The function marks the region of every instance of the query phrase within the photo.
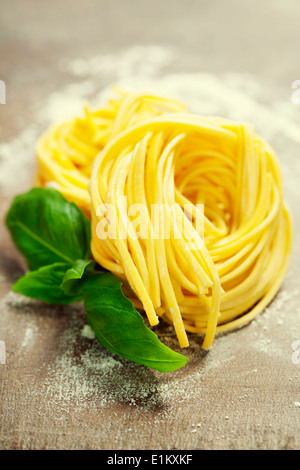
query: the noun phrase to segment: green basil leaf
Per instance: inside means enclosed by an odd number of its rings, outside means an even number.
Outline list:
[[[7,226],[14,242],[26,259],[30,270],[34,270],[47,265],[59,262],[72,264],[77,259],[84,259],[89,257],[91,232],[89,221],[75,204],[69,202],[57,191],[53,189],[35,188],[15,198],[6,217]]]
[[[65,274],[62,282],[61,287],[67,294],[75,294],[79,292],[81,288],[82,283],[80,281],[84,276],[86,270],[91,271],[95,266],[95,261],[91,260],[76,260],[72,267],[67,270]]]
[[[52,189],[35,188],[27,193],[16,197],[7,215],[6,222],[16,245],[26,259],[31,271],[15,283],[13,290],[23,295],[50,303],[64,304],[84,300],[88,320],[101,344],[114,353],[127,359],[155,369],[161,372],[169,372],[180,368],[188,362],[188,358],[177,353],[161,343],[155,333],[146,327],[141,316],[121,291],[122,282],[110,273],[96,271],[95,261],[89,260],[91,231],[89,221],[75,204],[67,201],[59,192]]]
[[[161,372],[170,372],[182,367],[188,362],[188,358],[172,350],[160,342],[156,334],[148,328],[146,326],[141,316],[133,306],[132,302],[122,293],[121,287],[122,283],[116,277],[109,273],[101,273],[94,275],[87,275],[86,280],[83,286],[84,304],[89,323],[94,331],[99,342],[106,348],[117,355],[157,370]]]
[[[83,296],[79,293],[70,295],[63,291],[60,286],[67,270],[71,268],[70,264],[64,263],[54,263],[56,264],[49,265],[28,273],[17,281],[12,287],[14,291],[25,296],[46,302],[52,304],[67,304],[82,300]]]

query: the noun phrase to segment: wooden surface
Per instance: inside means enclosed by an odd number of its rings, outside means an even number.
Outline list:
[[[191,347],[183,352],[190,357],[189,365],[175,373],[161,374],[115,357],[101,347],[86,328],[86,319],[81,306],[52,307],[20,297],[10,291],[11,285],[24,272],[24,262],[14,247],[5,228],[1,224],[0,323],[0,341],[6,342],[6,364],[0,364],[0,449],[300,449],[300,365],[292,345],[300,339],[299,277],[300,273],[299,217],[300,157],[300,105],[291,103],[292,81],[299,79],[299,2],[274,0],[245,2],[157,1],[51,1],[1,1],[0,28],[0,77],[7,85],[7,105],[0,105],[0,149],[1,221],[14,195],[30,187],[34,176],[34,140],[57,113],[66,93],[71,93],[69,102],[75,97],[93,99],[94,94],[115,80],[145,75],[169,87],[182,76],[181,84],[195,83],[199,73],[199,86],[216,86],[216,92],[228,88],[234,95],[234,111],[243,116],[244,105],[238,96],[245,97],[245,117],[252,117],[262,133],[270,139],[280,158],[286,186],[286,197],[292,211],[295,228],[294,251],[289,271],[278,296],[261,316],[243,329],[218,337],[211,352],[205,353],[200,349],[201,337],[190,335]],[[208,111],[232,112],[231,95],[215,96],[213,92],[206,104]],[[172,330],[162,325],[156,330],[163,342],[176,349],[177,344]],[[224,107],[210,107],[213,98]]]

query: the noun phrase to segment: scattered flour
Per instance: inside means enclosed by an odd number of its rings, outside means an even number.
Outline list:
[[[49,400],[58,404],[62,407],[72,403],[79,407],[88,406],[105,407],[120,403],[150,411],[155,411],[157,418],[169,413],[173,404],[179,406],[192,398],[201,399],[201,382],[202,372],[192,370],[188,377],[179,370],[171,374],[161,374],[155,371],[127,361],[112,354],[106,350],[94,339],[87,344],[82,341],[82,333],[84,329],[77,313],[70,310],[71,322],[68,329],[64,331],[57,345],[56,357],[54,361],[48,364],[44,387],[44,392]]]
[[[24,337],[23,341],[21,345],[21,348],[25,348],[29,347],[33,345],[34,341],[35,334],[37,330],[37,327],[35,326],[28,326],[25,331]]]
[[[81,332],[81,335],[86,338],[93,339],[97,336],[95,334],[94,332],[90,326],[91,325],[84,325],[84,326]]]

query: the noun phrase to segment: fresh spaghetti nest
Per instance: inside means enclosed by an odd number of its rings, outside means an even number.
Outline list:
[[[210,348],[216,333],[242,326],[259,314],[277,293],[287,268],[291,247],[292,232],[290,215],[284,201],[281,174],[276,155],[269,145],[253,131],[252,126],[219,118],[204,118],[186,113],[163,115],[140,121],[129,127],[122,123],[125,115],[121,116],[118,130],[95,159],[90,182],[92,230],[92,253],[97,262],[123,280],[136,306],[144,309],[151,325],[157,324],[159,316],[173,324],[181,347],[188,346],[187,332],[205,334],[203,348]],[[161,206],[160,220],[170,227],[169,237],[153,237],[154,222],[151,211],[152,205]],[[125,237],[99,236],[99,224],[103,227],[103,219],[109,228],[113,223],[120,232],[128,225]],[[136,204],[147,209],[140,214],[140,227],[132,225],[133,219],[129,208]],[[105,208],[115,208],[116,218],[113,222]],[[203,222],[203,232],[200,237],[196,222],[200,218]],[[176,233],[184,218],[185,227],[180,238]],[[146,236],[136,236],[142,227],[146,228]],[[127,200],[127,206],[120,204],[121,200]]]

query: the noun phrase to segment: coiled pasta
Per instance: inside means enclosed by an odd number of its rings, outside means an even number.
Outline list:
[[[123,280],[137,308],[144,309],[151,325],[157,324],[160,316],[173,325],[181,347],[188,346],[187,331],[204,335],[203,348],[210,348],[216,333],[242,326],[259,314],[277,293],[287,268],[291,250],[292,236],[291,218],[283,197],[282,179],[278,160],[273,150],[254,130],[251,125],[214,117],[206,118],[187,113],[167,114],[150,118],[128,126],[124,114],[118,120],[118,125],[107,144],[94,160],[90,183],[92,234],[92,253],[97,262]],[[153,206],[162,208],[159,218],[163,227],[169,225],[169,237],[153,237],[154,223],[151,210]],[[140,206],[139,225],[134,225],[130,208],[135,205]],[[196,222],[200,218],[203,223],[203,232],[200,238]],[[177,236],[177,230],[184,220],[185,228],[181,237]],[[105,236],[112,227],[116,229],[117,237]],[[143,236],[139,236],[139,230],[145,228]],[[105,228],[100,235],[99,227]],[[126,199],[127,207],[121,204]],[[187,204],[188,214],[184,211]],[[199,208],[204,207],[204,213]]]
[[[140,92],[130,93],[117,89],[117,95],[108,100],[106,105],[94,111],[85,106],[83,116],[74,118],[64,122],[54,125],[43,134],[38,141],[36,150],[37,166],[36,185],[44,187],[53,187],[58,190],[69,200],[75,202],[89,217],[91,201],[87,187],[93,162],[96,156],[105,146],[109,139],[125,128],[137,122],[152,116],[156,116],[166,112],[181,112],[185,110],[185,106],[180,102],[166,98]]]

